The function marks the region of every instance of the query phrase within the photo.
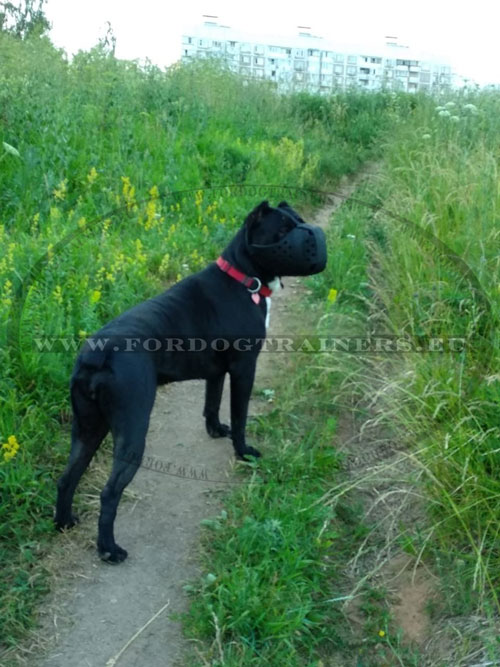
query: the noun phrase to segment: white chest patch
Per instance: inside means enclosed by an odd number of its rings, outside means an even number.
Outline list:
[[[281,281],[279,276],[277,276],[266,285],[274,292],[279,292],[282,288]],[[265,325],[266,329],[269,327],[270,321],[271,301],[271,297],[265,297],[267,310],[266,315]]]
[[[274,292],[278,292],[282,289],[280,277],[276,276],[272,281],[268,283],[268,287]]]
[[[265,324],[266,330],[269,326],[270,322],[271,300],[271,297],[265,297],[266,305],[266,315]]]

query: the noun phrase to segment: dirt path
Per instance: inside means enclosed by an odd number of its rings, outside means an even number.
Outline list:
[[[197,553],[201,520],[218,513],[221,495],[231,483],[239,483],[233,473],[235,462],[230,439],[213,440],[206,435],[202,415],[205,383],[196,381],[171,385],[158,391],[146,447],[145,462],[127,490],[128,502],[122,501],[115,526],[117,539],[129,552],[129,558],[120,566],[111,566],[101,562],[96,555],[95,540],[99,493],[107,474],[102,462],[95,464],[91,489],[87,492],[95,506],[95,511],[86,514],[78,528],[62,535],[56,540],[47,562],[55,577],[53,592],[40,609],[40,628],[19,654],[23,663],[40,667],[102,667],[110,665],[131,638],[152,619],[159,610],[164,609],[116,660],[120,667],[132,667],[140,663],[152,667],[167,667],[184,664],[182,655],[191,648],[182,635],[180,623],[170,617],[187,609],[187,598],[183,590],[184,583],[197,575]],[[286,282],[286,289],[273,298],[270,333],[284,332],[300,292],[297,281],[292,279]],[[259,360],[256,387],[269,387],[275,363],[283,363],[283,354],[277,361],[263,354]],[[311,221],[324,226],[344,199],[336,197],[318,211]],[[337,190],[344,196],[350,195],[365,172],[343,183]],[[253,398],[249,414],[263,411],[263,401]],[[225,392],[222,409],[223,420],[228,420],[228,396]]]

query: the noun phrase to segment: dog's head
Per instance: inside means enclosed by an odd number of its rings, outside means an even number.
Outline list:
[[[252,259],[270,273],[279,276],[292,276],[311,275],[323,271],[326,265],[327,258],[326,241],[324,233],[319,227],[308,224],[284,200],[276,208],[272,208],[267,201],[262,201],[248,216],[245,221],[246,246]]]

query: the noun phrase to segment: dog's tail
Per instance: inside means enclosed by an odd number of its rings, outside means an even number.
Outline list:
[[[107,388],[111,374],[111,370],[106,367],[96,370],[95,366],[89,366],[84,362],[80,362],[71,379],[70,387],[71,399],[74,414],[79,418],[86,419],[93,415],[98,411],[101,417],[105,417],[107,412],[106,408],[107,404]]]

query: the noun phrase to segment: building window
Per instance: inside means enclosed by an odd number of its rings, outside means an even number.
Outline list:
[[[264,50],[263,46],[261,45],[256,45],[254,48],[255,53],[259,54],[263,54]]]
[[[334,72],[337,74],[343,74],[344,69],[343,65],[335,65],[334,68]]]
[[[246,65],[250,65],[250,57],[248,56],[241,56],[241,60],[242,64]]]
[[[347,62],[350,63],[357,63],[357,56],[353,56],[351,55],[347,57]]]
[[[360,69],[360,73],[363,74],[369,75],[370,74],[370,70],[369,68],[361,67]]]
[[[344,63],[344,55],[342,54],[336,54],[335,57],[335,62],[337,62]]]
[[[347,74],[351,76],[356,74],[356,68],[352,66],[348,66],[347,69]]]
[[[254,65],[262,67],[264,64],[264,58],[260,57],[255,57],[254,60]]]
[[[291,55],[291,48],[286,48],[286,53],[287,55]]]

